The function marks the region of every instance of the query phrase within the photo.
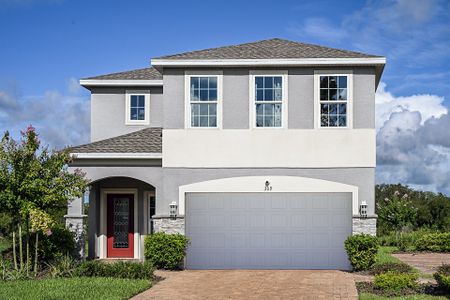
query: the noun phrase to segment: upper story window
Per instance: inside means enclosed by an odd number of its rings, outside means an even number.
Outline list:
[[[287,83],[287,73],[280,72],[280,75],[276,74],[266,75],[255,71],[253,76],[253,93],[252,97],[254,112],[252,119],[253,127],[259,128],[260,127],[265,127],[280,128],[284,127],[286,116],[287,105],[285,104],[287,97],[286,98],[287,91],[286,87]]]
[[[325,128],[334,127],[341,127],[345,128],[350,127],[349,124],[351,120],[349,119],[350,113],[350,75],[319,74],[318,77],[319,85],[318,89],[319,113],[320,120],[319,121],[319,127]]]
[[[126,125],[149,125],[149,107],[150,103],[149,99],[150,97],[148,91],[127,91],[126,96],[126,110],[125,108],[126,116]]]
[[[203,75],[201,76],[188,76],[189,86],[189,102],[190,108],[189,127],[195,127],[214,128],[218,127],[218,112],[219,90],[219,76],[211,76]]]

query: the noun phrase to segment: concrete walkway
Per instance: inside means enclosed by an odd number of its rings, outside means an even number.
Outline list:
[[[358,296],[352,274],[346,272],[329,270],[224,270],[188,270],[176,272],[157,271],[156,275],[165,278],[150,289],[132,298],[136,300],[149,299],[357,299]]]

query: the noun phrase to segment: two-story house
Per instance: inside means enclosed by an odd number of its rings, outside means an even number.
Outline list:
[[[376,233],[376,217],[374,213],[374,175],[376,163],[375,126],[375,93],[386,61],[383,57],[278,39],[269,39],[250,43],[189,52],[151,59],[152,67],[83,79],[79,83],[91,91],[91,143],[72,148],[76,157],[70,168],[81,168],[90,180],[88,226],[89,258],[143,258],[143,236],[154,232],[183,233],[190,239],[185,265],[189,269],[346,269],[350,267],[344,248],[344,240],[353,233],[363,232],[372,234]],[[75,199],[69,206],[67,223],[75,232],[82,222],[82,199]]]

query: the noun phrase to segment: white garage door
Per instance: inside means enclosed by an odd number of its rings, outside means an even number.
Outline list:
[[[344,247],[344,240],[352,233],[351,193],[268,193],[188,193],[186,199],[186,234],[190,239],[185,266],[189,269],[349,269],[350,265]]]

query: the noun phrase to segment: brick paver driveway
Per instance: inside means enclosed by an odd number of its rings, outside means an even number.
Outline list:
[[[150,289],[132,298],[136,300],[149,299],[357,299],[358,297],[353,277],[350,273],[340,271],[304,270],[205,270],[199,271],[189,270],[177,272],[163,272],[159,271],[155,274],[165,278]]]
[[[416,268],[425,273],[431,274],[435,272],[438,267],[443,264],[450,264],[450,254],[446,253],[400,253],[396,254],[393,254],[393,256],[398,258],[402,261]]]

